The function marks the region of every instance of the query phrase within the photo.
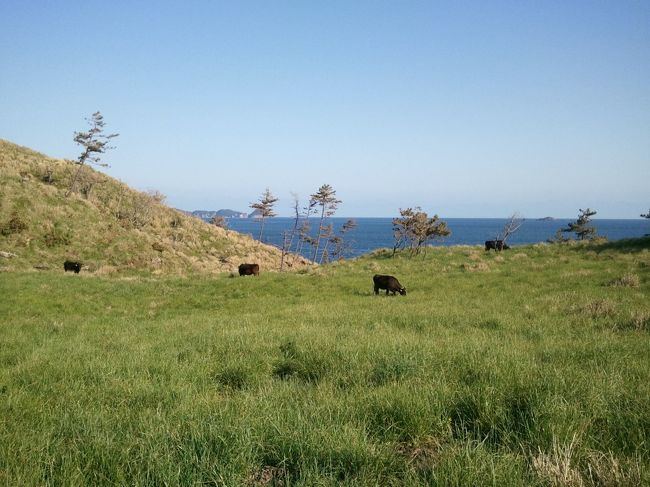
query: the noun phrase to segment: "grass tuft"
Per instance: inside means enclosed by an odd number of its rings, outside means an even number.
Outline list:
[[[634,274],[628,273],[619,278],[613,280],[609,282],[609,286],[616,287],[630,287],[635,288],[639,287],[640,283],[640,279],[638,275]]]

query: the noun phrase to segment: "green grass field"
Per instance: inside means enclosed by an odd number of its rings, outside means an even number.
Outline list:
[[[258,278],[121,276],[67,275],[62,272],[0,272],[0,484],[19,485],[495,485],[650,485],[650,239],[610,244],[527,246],[497,254],[470,247],[429,249],[425,257],[408,258],[381,253],[303,273],[265,273]],[[395,274],[409,291],[407,297],[372,294],[372,274]]]

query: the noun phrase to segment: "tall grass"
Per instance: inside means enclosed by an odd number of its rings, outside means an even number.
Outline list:
[[[14,258],[0,262],[0,270],[30,270],[34,268],[60,269],[66,259],[81,261],[89,271],[105,274],[126,274],[144,270],[156,274],[190,274],[234,271],[242,262],[256,262],[266,271],[280,268],[281,253],[278,249],[258,242],[247,236],[211,225],[163,205],[164,198],[158,193],[141,193],[116,180],[89,167],[84,167],[83,174],[96,181],[91,192],[67,194],[70,182],[78,167],[72,162],[49,157],[0,139],[0,249],[15,254]],[[293,268],[303,267],[305,260],[298,257],[289,261]]]
[[[650,484],[650,338],[645,320],[650,314],[650,254],[647,243],[631,248],[532,245],[497,255],[469,247],[431,249],[424,258],[388,257],[386,252],[305,272],[230,279],[224,274],[212,278],[75,276],[57,272],[0,273],[0,482],[7,485],[637,485]],[[378,272],[396,275],[408,290],[408,296],[374,296],[371,276]],[[635,286],[611,285],[614,280],[635,274]],[[480,273],[469,270],[482,263]]]

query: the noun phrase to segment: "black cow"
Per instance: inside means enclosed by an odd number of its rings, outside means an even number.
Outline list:
[[[373,275],[374,291],[375,294],[379,294],[379,289],[385,289],[387,296],[391,291],[395,295],[398,291],[400,295],[406,295],[406,290],[399,282],[394,276],[386,275]]]
[[[489,250],[493,249],[496,251],[506,250],[510,248],[503,240],[489,240],[485,241],[485,251],[489,251]]]
[[[81,271],[82,263],[68,260],[64,262],[64,271],[66,272],[71,271],[77,274]]]
[[[240,277],[241,276],[250,275],[258,276],[259,274],[259,265],[257,264],[241,264],[238,268]]]

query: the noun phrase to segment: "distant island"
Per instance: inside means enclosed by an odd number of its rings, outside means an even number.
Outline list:
[[[553,221],[554,219],[553,217],[547,216],[548,217],[538,218],[537,221]]]
[[[248,215],[248,218],[260,218],[261,216],[261,210],[255,209],[253,212]]]
[[[246,213],[229,209],[222,209],[218,210],[194,210],[189,213],[194,216],[202,219],[206,221],[210,220],[216,216],[221,216],[225,218],[246,218],[250,216]]]

